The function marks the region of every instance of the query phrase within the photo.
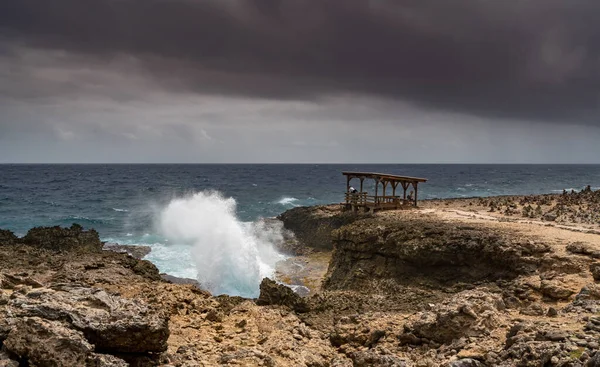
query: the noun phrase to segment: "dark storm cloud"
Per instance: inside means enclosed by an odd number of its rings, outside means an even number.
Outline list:
[[[5,44],[66,51],[101,60],[124,54],[134,56],[149,74],[168,86],[203,93],[216,93],[284,99],[313,99],[324,95],[371,94],[411,101],[435,108],[483,115],[527,119],[574,121],[592,123],[599,120],[600,62],[600,3],[596,0],[453,0],[327,0],[317,1],[229,0],[1,0],[0,5],[0,28]],[[5,45],[0,52],[11,52]]]

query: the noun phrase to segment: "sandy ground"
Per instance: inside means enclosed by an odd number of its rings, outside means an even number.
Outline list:
[[[469,222],[482,224],[492,227],[507,229],[517,232],[529,237],[539,238],[543,242],[555,245],[557,253],[564,253],[566,245],[575,242],[582,242],[590,245],[600,251],[600,224],[587,224],[567,222],[558,223],[522,217],[517,215],[509,216],[496,212],[492,212],[486,207],[475,205],[476,199],[459,199],[448,201],[424,201],[416,212],[425,215],[431,215],[448,222]],[[382,213],[382,215],[390,215],[389,213]]]

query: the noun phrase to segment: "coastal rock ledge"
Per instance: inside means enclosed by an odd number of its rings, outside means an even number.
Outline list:
[[[339,205],[299,208],[283,213],[279,224],[295,234],[284,237],[288,253],[298,255],[286,260],[302,270],[289,278],[311,287],[310,296],[302,297],[284,285],[286,272],[261,282],[259,299],[211,295],[191,280],[172,279],[160,274],[153,264],[125,253],[105,251],[96,232],[76,225],[69,228],[35,228],[22,238],[0,229],[0,366],[148,366],[193,367],[197,366],[406,367],[600,367],[600,289],[598,263],[600,248],[599,224],[568,221],[568,217],[548,223],[529,216],[516,218],[480,205],[477,199],[423,202],[420,208],[358,215],[342,212]],[[535,203],[536,198],[516,198],[512,202]],[[572,205],[586,205],[581,199]]]

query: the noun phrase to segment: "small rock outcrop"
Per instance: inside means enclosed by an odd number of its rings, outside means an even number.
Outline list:
[[[308,303],[291,289],[268,278],[264,278],[260,285],[260,295],[256,302],[259,305],[280,305],[287,306],[297,312],[307,312],[309,309]]]
[[[283,224],[285,228],[292,231],[299,242],[303,246],[319,250],[330,250],[333,248],[332,235],[332,231],[343,226],[354,222],[362,218],[367,217],[366,215],[360,216],[353,213],[340,211],[339,206],[333,205],[327,206],[299,207],[288,210],[277,217]]]
[[[74,251],[97,252],[102,251],[103,245],[99,238],[99,233],[92,229],[83,231],[83,227],[77,224],[73,224],[70,228],[57,227],[40,227],[32,228],[20,241],[21,243],[55,251]]]
[[[30,317],[17,320],[13,330],[4,341],[4,350],[19,360],[24,360],[39,366],[81,366],[124,367],[129,365],[123,360],[111,355],[98,354],[94,352],[94,346],[87,341],[82,332],[68,328],[65,324],[59,321],[50,321],[37,317]]]

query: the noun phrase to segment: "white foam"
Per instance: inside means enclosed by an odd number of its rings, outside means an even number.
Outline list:
[[[276,262],[284,258],[274,250],[274,243],[283,239],[280,227],[265,224],[262,220],[255,223],[241,222],[236,216],[236,201],[232,198],[224,198],[219,192],[202,192],[186,197],[172,200],[160,214],[158,222],[160,232],[174,244],[165,246],[187,246],[189,252],[182,251],[178,255],[182,264],[192,259],[196,268],[196,279],[213,294],[225,294],[249,297],[258,297],[259,287],[262,278],[272,276]]]
[[[568,192],[569,194],[572,191],[578,192],[582,190],[581,188],[565,188],[564,191]],[[563,192],[563,189],[559,189],[561,190],[551,190],[551,192],[556,192],[561,193]]]
[[[120,212],[128,212],[128,211],[127,209],[113,208],[111,208],[115,211]]]
[[[283,205],[288,205],[297,206],[298,199],[293,197],[285,197],[283,198],[276,203]]]

